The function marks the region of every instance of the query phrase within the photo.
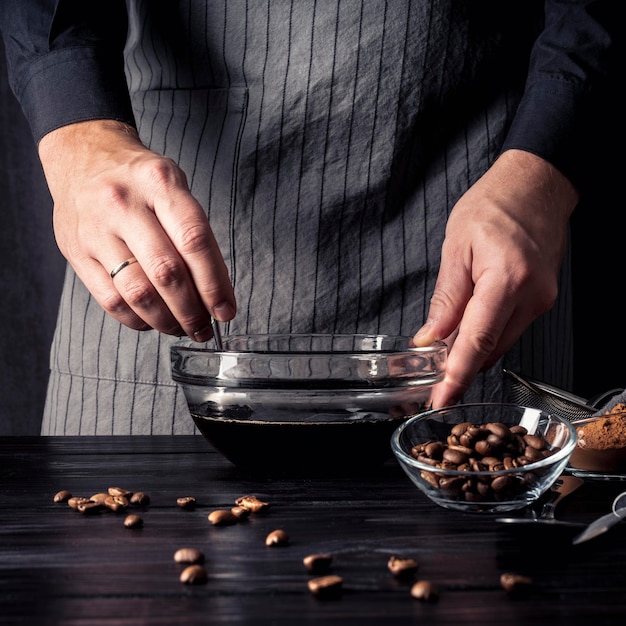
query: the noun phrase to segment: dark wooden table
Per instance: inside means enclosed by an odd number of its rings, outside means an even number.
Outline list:
[[[626,524],[586,544],[571,546],[573,531],[546,527],[523,528],[495,524],[492,517],[461,514],[441,509],[420,495],[393,460],[369,475],[354,477],[257,477],[236,468],[220,456],[200,437],[17,437],[0,440],[0,623],[13,625],[78,624],[117,625],[146,624],[395,624],[565,624],[569,626],[621,624],[626,614]],[[86,497],[112,486],[149,493],[152,502],[146,507],[132,507],[144,520],[142,529],[127,529],[123,523],[125,515],[109,511],[87,516],[52,500],[61,488]],[[609,510],[613,496],[626,487],[620,482],[588,482],[562,504],[557,516],[586,521]],[[332,572],[345,580],[342,596],[322,601],[309,592],[302,558],[323,551],[334,554]],[[253,493],[271,504],[269,512],[233,526],[212,526],[206,516],[214,509],[231,507],[237,497]],[[206,555],[207,584],[189,586],[178,581],[182,567],[172,559],[179,547],[196,547]],[[420,565],[414,580],[396,580],[386,568],[391,555],[413,557]],[[520,597],[505,592],[499,576],[507,571],[532,577],[531,593]],[[431,580],[441,591],[438,602],[424,603],[410,596],[411,584],[418,579]],[[267,548],[264,538],[276,528],[288,532],[290,545]],[[198,505],[192,510],[181,509],[175,501],[182,496],[195,496]]]

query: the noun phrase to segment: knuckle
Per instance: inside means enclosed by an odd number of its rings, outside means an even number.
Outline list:
[[[195,330],[201,329],[206,327],[210,325],[210,319],[206,317],[197,316],[185,316],[179,315],[178,320],[183,328]]]
[[[125,185],[112,182],[107,182],[103,187],[101,191],[103,201],[103,205],[123,213],[127,211],[130,206],[130,189]]]
[[[101,307],[110,315],[116,316],[126,311],[127,307],[126,301],[118,291],[112,291],[103,296],[100,302]]]
[[[152,279],[157,289],[162,288],[167,288],[178,285],[183,281],[184,270],[176,260],[170,257],[160,257],[155,260],[151,270]]]
[[[486,357],[493,353],[497,346],[498,342],[498,338],[489,329],[475,329],[470,335],[469,340],[471,348],[475,353]]]
[[[454,304],[454,300],[451,295],[446,292],[446,290],[438,286],[434,291],[430,300],[430,304],[431,308],[435,308],[439,309],[444,310],[451,308]]]
[[[128,305],[134,308],[145,309],[150,307],[154,302],[154,292],[150,285],[142,281],[133,281],[125,286],[124,295],[124,299]]]
[[[158,190],[162,189],[167,190],[174,186],[184,182],[184,174],[172,160],[166,157],[159,157],[147,160],[141,164],[142,170],[142,175],[150,186]]]
[[[197,222],[188,225],[179,233],[180,247],[181,254],[191,254],[203,251],[208,248],[207,225]]]

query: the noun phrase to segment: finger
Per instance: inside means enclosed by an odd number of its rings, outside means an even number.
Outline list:
[[[143,319],[133,311],[113,283],[109,273],[103,267],[101,263],[91,258],[85,258],[78,262],[74,262],[73,268],[78,277],[88,288],[94,298],[105,311],[123,325],[135,330],[148,330],[152,327]]]
[[[429,304],[428,318],[422,327],[418,330],[413,339],[416,346],[423,347],[430,345],[435,341],[442,340],[455,332],[461,321],[467,304],[472,295],[472,288],[473,282],[470,272],[461,264],[454,260],[447,264],[442,257],[442,263],[435,288]]]
[[[511,299],[501,296],[507,292],[496,289],[483,296],[479,287],[468,303],[458,333],[449,352],[444,379],[433,391],[432,403],[435,408],[455,403],[461,399],[487,361],[501,355],[502,345],[501,340],[513,314]]]
[[[152,284],[141,267],[141,262],[131,255],[115,266],[109,274],[109,280],[126,304],[137,317],[143,320],[146,325],[166,334],[181,336],[185,334],[183,329]],[[109,303],[105,303],[104,307],[109,313]]]
[[[123,232],[124,244],[138,260],[139,270],[134,263],[115,277],[116,286],[134,312],[157,330],[170,334],[185,334],[199,341],[209,340],[213,335],[209,310],[201,298],[187,264],[161,221],[149,206],[144,206],[143,210],[135,211],[125,219]],[[203,211],[188,193],[181,196],[173,195],[181,200],[176,222],[187,226],[175,225],[173,220],[165,225],[169,228],[189,228],[211,253],[224,267],[224,273],[228,279],[224,263]],[[110,264],[113,257],[108,254],[106,263]],[[187,202],[187,206],[181,206],[183,200]],[[118,259],[122,253],[117,251]]]
[[[179,189],[174,193],[169,193],[163,197],[159,197],[155,203],[155,213],[161,225],[184,262],[198,297],[205,307],[218,320],[224,322],[231,320],[236,312],[235,296],[226,265],[205,213],[201,206],[189,193]],[[180,219],[181,206],[184,206],[185,220]]]

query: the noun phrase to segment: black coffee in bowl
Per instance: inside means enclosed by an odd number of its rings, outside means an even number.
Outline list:
[[[280,471],[302,473],[357,472],[379,466],[392,457],[390,439],[393,432],[406,418],[406,416],[378,418],[338,421],[260,421],[253,419],[231,419],[223,417],[211,417],[192,412],[192,418],[202,434],[221,454],[238,467],[255,469],[261,471]]]

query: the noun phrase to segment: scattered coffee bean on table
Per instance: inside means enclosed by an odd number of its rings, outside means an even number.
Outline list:
[[[146,506],[150,504],[150,499],[149,495],[143,492],[135,492],[130,499],[130,504],[136,504],[142,506]]]
[[[119,495],[114,496],[110,495],[105,497],[103,503],[106,507],[115,512],[122,511],[128,508],[129,504],[127,497]]]
[[[181,583],[193,585],[198,584],[205,584],[208,580],[208,576],[206,571],[202,565],[194,564],[187,567],[182,571],[179,578]]]
[[[238,523],[239,519],[231,510],[225,509],[218,509],[213,511],[208,515],[208,519],[211,524],[218,526],[233,525]]]
[[[304,556],[303,563],[307,570],[312,573],[319,574],[328,572],[332,564],[333,556],[330,554],[325,553],[323,554],[312,554],[305,557]]]
[[[246,495],[235,499],[235,505],[249,509],[254,513],[263,513],[267,512],[270,504],[261,500],[255,495]]]
[[[80,496],[72,496],[67,500],[67,504],[72,508],[76,510],[78,510],[79,505],[84,504],[90,502],[89,498]]]
[[[332,598],[337,597],[341,594],[343,587],[343,580],[340,576],[334,575],[327,575],[321,577],[310,579],[307,584],[311,593],[320,598]]]
[[[78,511],[86,515],[92,515],[98,513],[104,508],[102,504],[89,500],[86,502],[82,502],[78,503],[77,508]]]
[[[141,528],[143,525],[143,519],[139,515],[133,514],[128,514],[124,520],[124,526],[132,529]]]
[[[114,496],[120,496],[129,499],[133,495],[132,491],[119,487],[109,487],[107,491],[108,491],[109,495]]]
[[[251,509],[241,506],[235,506],[231,508],[232,514],[236,516],[239,520],[243,520],[249,517],[252,513]]]
[[[436,602],[439,598],[439,593],[437,587],[431,582],[426,580],[422,580],[415,583],[411,588],[410,594],[414,598],[424,602]]]
[[[200,564],[204,562],[204,554],[199,550],[195,548],[179,548],[174,554],[174,560],[178,563]]]
[[[190,510],[195,508],[196,502],[196,498],[191,496],[187,496],[185,497],[181,497],[177,498],[177,505],[181,508],[186,510]]]
[[[391,556],[387,565],[390,572],[397,577],[407,577],[412,575],[417,571],[418,567],[417,561],[411,558],[403,557]]]
[[[289,544],[290,540],[288,535],[285,531],[281,529],[277,529],[269,533],[266,538],[265,543],[268,546],[285,546]]]
[[[501,585],[508,593],[524,593],[530,590],[533,583],[531,578],[529,577],[514,573],[503,573],[500,578]]]
[[[72,496],[71,492],[67,490],[62,490],[58,492],[57,492],[54,497],[54,502],[57,503],[66,503]]]

